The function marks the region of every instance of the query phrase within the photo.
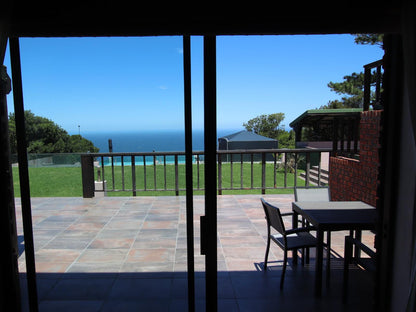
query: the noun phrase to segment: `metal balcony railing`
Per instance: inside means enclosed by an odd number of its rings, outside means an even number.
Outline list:
[[[81,158],[83,189],[83,197],[93,197],[95,192],[101,191],[108,192],[131,192],[134,197],[140,192],[155,191],[171,191],[177,195],[186,190],[185,154],[184,152],[153,152],[151,153],[97,153],[83,154]],[[313,185],[311,177],[311,167],[316,166],[317,171],[315,179],[317,185],[321,185],[321,153],[329,153],[332,149],[259,149],[251,150],[217,151],[217,189],[220,196],[224,191],[237,190],[260,190],[263,195],[269,189],[292,189],[296,187],[308,187]],[[204,151],[194,151],[193,156],[193,191],[204,191]],[[103,188],[99,190],[95,188],[96,182],[102,182]],[[303,173],[303,181],[299,176]]]

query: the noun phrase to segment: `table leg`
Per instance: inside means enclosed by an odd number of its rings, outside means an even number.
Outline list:
[[[315,275],[316,273],[315,282],[315,294],[316,298],[321,296],[322,288],[322,274],[323,254],[323,231],[318,229],[317,232],[317,237],[316,258],[316,270]]]
[[[359,247],[355,245],[354,256],[356,259],[360,258],[361,251]],[[355,239],[356,239],[360,242],[361,242],[362,236],[362,231],[360,230],[356,230],[355,233]]]
[[[297,228],[298,226],[298,213],[294,211],[293,210],[292,223],[292,228]],[[297,251],[296,249],[292,251],[292,261],[295,266],[297,263],[298,256],[297,255]]]

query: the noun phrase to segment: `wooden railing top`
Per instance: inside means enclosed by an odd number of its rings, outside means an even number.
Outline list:
[[[217,154],[247,154],[270,153],[299,153],[330,152],[333,150],[330,148],[318,148],[314,149],[308,148],[302,148],[298,149],[251,149],[229,150],[217,150]],[[110,152],[102,153],[88,153],[80,154],[83,156],[99,157],[104,156],[146,156],[169,155],[185,155],[185,151],[173,151],[165,152],[162,151],[158,152],[116,152],[108,153]],[[193,151],[192,154],[204,154],[204,151]]]

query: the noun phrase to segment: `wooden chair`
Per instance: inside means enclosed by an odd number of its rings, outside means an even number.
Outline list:
[[[267,264],[270,245],[270,240],[273,240],[284,252],[283,269],[280,284],[280,289],[283,289],[284,280],[287,262],[287,253],[290,249],[296,251],[302,248],[316,247],[317,241],[315,237],[308,232],[314,229],[313,227],[304,227],[286,230],[282,216],[292,215],[294,213],[288,213],[282,214],[279,208],[271,205],[262,198],[261,201],[265,212],[267,223],[268,232],[267,237],[267,244],[264,265],[265,270],[267,270]],[[271,232],[271,227],[278,232],[273,235]]]

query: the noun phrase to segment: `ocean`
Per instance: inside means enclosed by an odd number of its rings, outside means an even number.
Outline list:
[[[83,137],[93,142],[94,145],[99,148],[99,152],[105,153],[109,151],[109,145],[108,140],[111,139],[112,141],[113,152],[117,153],[142,152],[170,152],[185,151],[185,135],[183,130],[174,130],[172,131],[153,131],[121,132],[98,132],[80,133]],[[204,148],[204,137],[203,130],[194,130],[192,135],[193,137],[193,151],[202,151]],[[240,131],[241,130],[217,130],[217,134],[218,138],[227,135]]]

